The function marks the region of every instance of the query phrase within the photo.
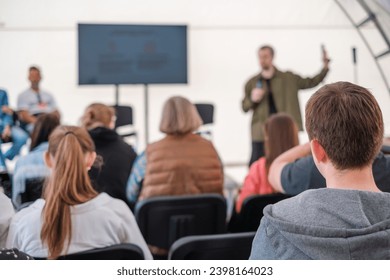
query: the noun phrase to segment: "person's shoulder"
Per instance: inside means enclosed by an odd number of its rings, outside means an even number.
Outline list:
[[[293,77],[297,76],[297,74],[290,70],[282,71],[278,69],[275,69],[275,76],[278,77],[278,76],[281,77]]]
[[[30,89],[32,88],[28,88],[23,91],[18,94],[19,98],[24,98],[29,96],[34,92]]]
[[[261,76],[261,73],[257,73],[257,74],[252,75],[246,82],[245,84],[247,85],[253,83],[255,81],[259,80]]]
[[[119,210],[127,209],[128,207],[125,202],[120,199],[112,197],[108,194],[104,192],[98,194],[98,196],[94,198],[95,202],[96,205],[107,208],[108,209],[114,210],[121,209]]]
[[[41,95],[44,95],[48,96],[53,97],[53,94],[50,92],[44,89],[41,89],[40,92]]]
[[[324,189],[307,190],[297,195],[287,199],[285,199],[275,204],[267,206],[264,212],[266,216],[289,221],[296,221],[309,209],[313,210],[315,205],[322,203],[324,197],[328,197],[329,189],[323,188]]]
[[[117,217],[120,219],[129,219],[132,215],[132,211],[131,213],[130,209],[124,201],[120,199],[112,197],[106,193],[102,192],[98,196],[99,203],[96,203],[96,208],[105,213],[104,215],[110,216],[113,217]]]
[[[35,217],[40,217],[44,206],[45,204],[45,200],[43,199],[38,199],[26,207],[22,209],[17,212],[12,220],[12,223],[16,224],[20,224],[22,220],[24,220],[28,222],[34,219],[32,218]]]

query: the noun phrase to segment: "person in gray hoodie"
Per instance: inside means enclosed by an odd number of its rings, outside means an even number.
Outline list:
[[[379,191],[373,177],[372,164],[381,147],[384,129],[382,113],[376,100],[367,89],[347,82],[339,82],[321,87],[309,100],[306,106],[306,129],[309,135],[311,150],[315,164],[326,181],[326,188],[309,190],[294,197],[266,207],[260,225],[253,242],[250,259],[390,259],[390,194]]]

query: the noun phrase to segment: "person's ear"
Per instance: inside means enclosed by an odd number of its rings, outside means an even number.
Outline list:
[[[47,167],[51,169],[52,167],[53,169],[54,163],[53,165],[53,160],[49,152],[46,151],[44,154],[44,161]]]
[[[86,158],[86,164],[87,170],[90,170],[94,163],[97,155],[96,156],[96,152],[89,152],[91,153],[87,153]]]
[[[325,163],[328,161],[328,157],[325,150],[324,149],[317,139],[313,139],[310,143],[313,157],[317,163]]]

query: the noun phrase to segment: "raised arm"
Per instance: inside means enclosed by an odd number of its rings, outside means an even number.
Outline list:
[[[285,152],[276,158],[272,163],[269,170],[268,177],[269,182],[276,191],[280,192],[285,193],[285,191],[282,185],[281,178],[282,170],[287,164],[291,163],[300,158],[305,157],[311,154],[310,143],[307,143],[302,145],[297,146]]]

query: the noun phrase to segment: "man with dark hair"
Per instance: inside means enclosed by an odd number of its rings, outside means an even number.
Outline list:
[[[390,232],[390,194],[381,192],[375,183],[372,172],[372,164],[381,147],[384,129],[382,113],[378,104],[372,94],[365,88],[346,82],[339,82],[322,87],[311,97],[306,106],[306,129],[309,135],[311,149],[316,166],[326,181],[326,188],[306,191],[297,196],[264,208],[264,215],[252,246],[251,259],[390,259],[390,246],[388,241]]]
[[[30,88],[21,93],[18,97],[17,103],[18,115],[22,127],[30,133],[32,132],[34,123],[36,122],[37,116],[43,113],[54,113],[60,116],[57,107],[54,97],[49,93],[40,89],[39,84],[41,80],[41,74],[40,69],[36,66],[31,66],[29,69],[29,74],[28,78],[31,84]]]
[[[279,70],[273,65],[274,51],[271,46],[266,45],[259,48],[258,53],[258,58],[262,71],[248,80],[245,86],[245,95],[242,101],[242,108],[244,112],[253,111],[251,126],[252,150],[249,166],[250,165],[264,155],[264,137],[262,127],[266,119],[274,113],[283,112],[290,114],[298,125],[299,130],[302,130],[302,123],[298,97],[298,90],[315,87],[324,79],[328,71],[329,61],[325,49],[323,52],[323,68],[319,74],[311,78],[304,78],[291,72],[283,72]]]

